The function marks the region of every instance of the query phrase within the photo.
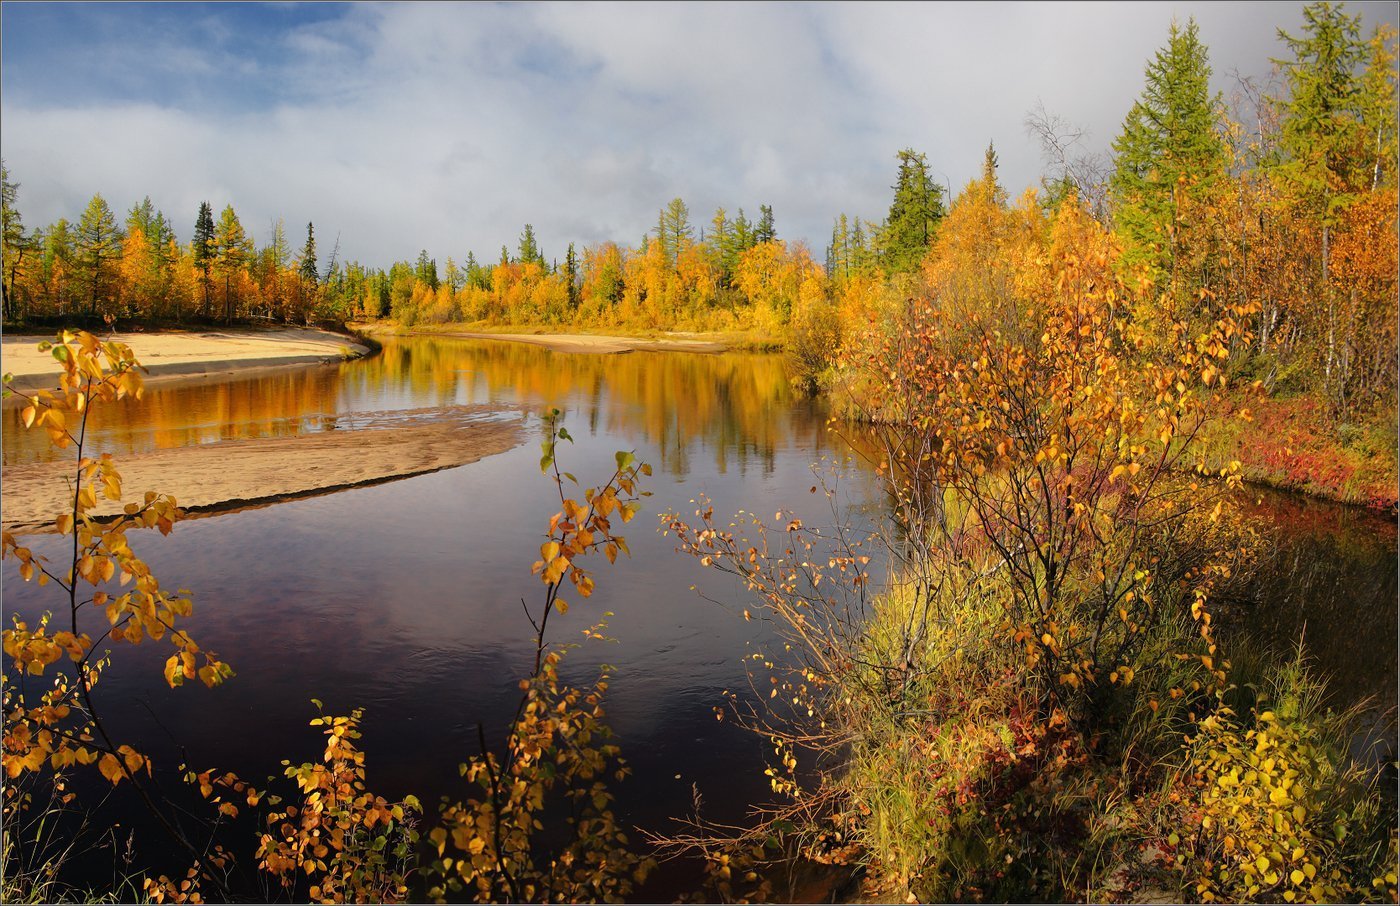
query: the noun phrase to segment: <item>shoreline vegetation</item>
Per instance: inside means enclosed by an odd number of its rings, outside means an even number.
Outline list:
[[[188,247],[149,200],[132,208],[123,231],[99,194],[73,231],[64,219],[26,239],[6,173],[5,319],[69,318],[395,322],[399,331],[541,344],[567,352],[704,351],[777,337],[795,389],[829,397],[833,418],[860,422],[882,498],[878,519],[832,510],[833,525],[807,525],[793,513],[718,512],[703,491],[658,526],[683,554],[731,579],[766,634],[744,654],[752,698],[733,692],[719,715],[763,739],[771,794],[742,826],[705,824],[700,815],[635,849],[610,788],[629,774],[604,718],[609,666],[592,685],[570,686],[546,630],[551,614],[590,621],[594,563],[629,555],[619,528],[639,513],[653,470],[625,449],[591,486],[560,467],[571,429],[550,411],[539,466],[559,498],[533,567],[542,599],[521,606],[534,634],[533,668],[518,674],[521,699],[507,727],[477,725],[478,752],[459,766],[472,797],[426,811],[415,795],[390,803],[366,790],[358,711],[313,719],[329,738],[322,763],[283,763],[298,792],[267,798],[230,773],[185,774],[218,822],[245,807],[261,821],[255,885],[295,901],[626,901],[666,853],[705,860],[706,880],[687,900],[785,901],[777,876],[807,861],[863,872],[860,899],[896,902],[1398,902],[1394,725],[1358,756],[1360,709],[1335,710],[1303,644],[1281,656],[1238,641],[1215,622],[1238,599],[1267,610],[1281,599],[1257,592],[1267,527],[1238,506],[1244,480],[1394,511],[1396,492],[1397,33],[1387,23],[1368,36],[1340,5],[1311,3],[1298,36],[1283,33],[1277,80],[1244,88],[1227,109],[1194,21],[1174,22],[1106,160],[1079,156],[1072,127],[1042,110],[1026,120],[1047,154],[1041,187],[1012,196],[989,143],[980,175],[946,197],[923,153],[902,149],[890,212],[880,223],[839,215],[822,264],[805,242],[782,240],[770,206],[755,223],[720,209],[699,233],[678,196],[636,248],[608,242],[547,259],[529,226],[497,264],[420,256],[382,270],[338,261],[318,270],[312,226],[296,259],[280,222],[259,251],[228,205],[217,227],[205,201]],[[55,611],[5,630],[5,697],[5,769],[15,790],[3,816],[13,822],[71,765],[92,765],[114,785],[128,781],[192,862],[185,878],[143,878],[154,901],[232,900],[225,850],[195,845],[146,791],[151,761],[107,732],[93,698],[109,642],[167,640],[166,683],[219,685],[233,670],[184,633],[191,600],[164,592],[126,542],[126,528],[172,530],[177,501],[154,492],[121,508],[122,478],[111,458],[84,455],[89,411],[141,392],[132,348],[65,331],[53,347],[63,386],[30,394],[20,420],[73,454],[66,466],[6,468],[6,519],[24,508],[16,484],[74,545],[52,568],[6,531],[3,548],[23,579],[54,584]],[[202,487],[210,474],[245,483],[296,470],[271,500],[354,483],[358,454],[410,465],[432,447],[416,431],[509,449],[524,432],[480,408],[414,420],[383,412],[357,430],[139,454],[121,462],[131,486],[174,491],[185,508],[248,504],[236,491]],[[57,870],[40,846],[3,853],[9,888],[22,895]]]
[[[204,330],[165,328],[114,333],[108,339],[138,344],[148,370],[147,383],[203,382],[229,375],[337,362],[370,355],[375,336],[415,336],[473,339],[532,344],[567,353],[616,354],[638,350],[713,353],[782,349],[780,339],[752,332],[616,331],[609,333],[577,333],[557,325],[515,325],[453,324],[405,328],[387,322],[359,322],[348,325],[349,335],[316,328],[213,328]],[[1327,429],[1321,402],[1306,394],[1255,402],[1256,423],[1223,422],[1203,441],[1208,463],[1215,469],[1234,459],[1240,461],[1242,478],[1250,484],[1393,515],[1397,506],[1394,424],[1387,436],[1380,419],[1361,430],[1334,432]],[[4,370],[15,375],[15,389],[38,389],[52,379],[52,357],[36,349],[42,335],[7,333],[3,338]],[[386,463],[352,470],[352,477],[336,482],[319,475],[320,483],[291,493],[321,493],[473,462],[480,456],[425,469],[401,471]],[[267,493],[249,486],[218,500],[191,503],[191,511],[205,515],[252,503],[285,499],[287,491]],[[14,518],[15,495],[6,493],[5,527],[33,529],[33,513]],[[173,494],[183,502],[189,496],[179,493],[186,467],[172,462],[177,471]],[[280,461],[281,453],[270,447],[264,453],[269,463]],[[18,398],[10,398],[4,406],[18,405]],[[165,451],[172,460],[179,460],[174,451]]]

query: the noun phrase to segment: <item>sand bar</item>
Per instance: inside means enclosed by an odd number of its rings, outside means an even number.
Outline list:
[[[102,337],[128,343],[139,362],[149,370],[147,380],[195,376],[211,376],[253,368],[281,367],[341,361],[367,354],[369,349],[349,336],[313,328],[290,327],[267,329],[215,329],[199,331],[166,331],[146,333],[120,333]],[[59,367],[50,354],[36,349],[41,340],[53,340],[53,335],[6,335],[0,338],[0,370],[14,374],[13,388],[28,390],[56,385]]]
[[[204,515],[258,506],[432,472],[468,463],[511,449],[524,440],[523,420],[517,411],[488,406],[455,406],[381,413],[356,413],[354,426],[291,437],[249,439],[161,450],[117,458],[126,502],[139,502],[147,490],[171,494],[190,515]],[[72,497],[67,483],[75,471],[73,460],[4,466],[1,522],[7,530],[22,532],[52,531],[54,517]],[[121,513],[120,503],[100,500],[97,515]]]

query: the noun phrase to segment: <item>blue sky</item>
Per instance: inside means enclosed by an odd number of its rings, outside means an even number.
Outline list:
[[[30,228],[77,215],[96,191],[121,213],[148,194],[187,240],[200,201],[233,206],[259,243],[280,216],[295,242],[312,220],[322,246],[340,236],[342,256],[380,267],[417,256],[494,259],[531,222],[547,256],[562,259],[566,243],[638,242],[671,197],[685,198],[698,228],[721,206],[755,216],[760,204],[773,205],[780,237],[809,240],[818,259],[839,212],[879,221],[887,210],[899,148],[925,152],[938,179],[957,190],[978,172],[989,139],[1000,153],[1002,179],[1014,193],[1037,183],[1043,168],[1040,146],[1025,130],[1024,117],[1037,105],[1087,130],[1084,153],[1105,151],[1142,86],[1143,66],[1165,40],[1172,17],[1196,16],[1220,88],[1229,100],[1233,69],[1261,78],[1282,49],[1275,29],[1299,30],[1302,3],[451,4],[7,3],[0,6],[0,153],[19,188],[18,208]],[[1370,24],[1396,17],[1397,5],[1388,3],[1347,3]]]

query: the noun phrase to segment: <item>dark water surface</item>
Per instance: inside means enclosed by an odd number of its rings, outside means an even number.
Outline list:
[[[191,634],[234,666],[238,676],[220,688],[165,688],[160,670],[168,645],[119,646],[101,691],[108,725],[163,765],[218,766],[257,780],[320,754],[312,697],[337,714],[362,706],[369,786],[389,798],[415,792],[430,809],[440,795],[466,796],[455,767],[476,750],[478,722],[497,740],[518,701],[517,680],[531,668],[531,631],[520,601],[539,602],[543,586],[529,572],[558,497],[539,469],[540,412],[557,406],[577,443],[560,445],[563,467],[595,485],[612,472],[614,450],[630,449],[656,469],[642,511],[626,530],[633,557],[593,563],[597,593],[550,624],[555,642],[574,641],[607,610],[613,643],[591,642],[568,656],[566,677],[586,684],[602,662],[618,668],[607,701],[608,719],[635,774],[618,788],[620,814],[643,828],[664,830],[701,792],[709,819],[734,822],[767,794],[763,742],[714,717],[725,691],[747,688],[742,659],[763,629],[741,619],[742,592],[681,554],[657,530],[661,511],[693,512],[692,499],[708,494],[719,513],[791,511],[810,524],[831,523],[827,499],[811,493],[814,461],[847,459],[850,450],[827,430],[823,405],[794,396],[776,355],[682,353],[568,354],[503,342],[418,338],[387,340],[382,354],[368,360],[219,382],[150,386],[143,402],[98,409],[90,426],[91,449],[118,454],[231,439],[352,428],[358,414],[441,405],[493,403],[530,412],[526,444],[467,466],[386,484],[186,522],[167,538],[134,532],[131,540],[165,585],[195,591]],[[1396,667],[1396,535],[1394,522],[1323,504],[1272,496],[1256,505],[1258,520],[1278,526],[1274,579],[1236,608],[1252,645],[1285,645],[1303,633],[1343,697],[1377,696],[1381,708],[1394,708]],[[857,464],[842,481],[838,498],[858,522],[873,519],[880,500],[873,478]],[[4,564],[4,610],[28,615],[59,606],[49,590],[21,583],[12,563]],[[3,410],[5,463],[51,456],[38,432],[20,431],[17,408]],[[57,555],[56,537],[36,537],[35,551]],[[715,606],[689,590],[692,585],[734,607]]]

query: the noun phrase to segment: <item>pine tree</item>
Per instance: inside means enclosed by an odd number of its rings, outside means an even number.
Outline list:
[[[734,257],[737,267],[737,259],[745,251],[753,247],[756,243],[753,226],[745,217],[743,209],[739,208],[733,227],[733,241]]]
[[[519,240],[518,251],[518,260],[522,263],[533,263],[539,265],[542,270],[547,270],[545,258],[537,243],[532,225],[527,223]]]
[[[246,266],[253,250],[253,242],[244,230],[232,206],[228,204],[222,212],[216,232],[216,250],[215,267],[224,279],[224,321],[231,324],[236,314],[237,300],[232,283],[234,275]]]
[[[772,208],[768,205],[760,205],[760,218],[754,232],[754,244],[773,241],[777,239]]]
[[[1325,314],[1324,390],[1335,404],[1342,399],[1347,381],[1346,345],[1338,338],[1339,312],[1332,284],[1332,232],[1346,210],[1379,179],[1379,157],[1369,150],[1389,143],[1385,131],[1393,126],[1394,77],[1381,34],[1377,36],[1381,58],[1389,72],[1374,75],[1362,69],[1376,54],[1360,36],[1360,15],[1351,16],[1326,1],[1305,6],[1303,33],[1296,38],[1279,28],[1278,35],[1293,53],[1293,60],[1275,60],[1286,74],[1290,97],[1280,105],[1284,114],[1281,138],[1285,158],[1277,172],[1291,185],[1305,215],[1320,227],[1320,268],[1317,276]],[[1380,110],[1388,101],[1392,109]]]
[[[24,314],[15,296],[16,279],[20,271],[24,257],[33,245],[32,239],[26,235],[20,214],[15,205],[17,197],[18,184],[11,181],[8,171],[0,160],[0,217],[3,223],[3,233],[0,237],[0,244],[3,248],[3,284],[0,284],[4,294],[0,297],[0,310],[5,320],[21,320]]]
[[[307,238],[301,254],[298,274],[302,283],[308,286],[313,290],[317,287],[319,280],[317,266],[316,249],[313,224],[308,221]]]
[[[677,196],[660,211],[656,231],[656,237],[661,246],[664,257],[668,267],[675,269],[679,254],[694,241],[694,231],[689,219],[689,211],[683,200]]]
[[[191,254],[193,262],[200,275],[200,281],[203,293],[203,312],[206,318],[212,315],[211,291],[212,287],[210,275],[214,252],[215,230],[211,204],[207,201],[200,203],[191,246]]]
[[[50,306],[60,314],[68,314],[70,299],[70,276],[75,269],[77,254],[75,237],[66,218],[61,218],[42,233],[41,241],[43,251],[40,263],[46,294]]]
[[[285,267],[290,257],[290,249],[286,237],[284,220],[280,217],[271,225],[271,240],[268,247],[272,264],[279,270]]]
[[[577,308],[580,303],[579,265],[574,245],[571,241],[567,248],[565,263],[565,272],[567,297],[570,308]]]
[[[1377,180],[1377,165],[1388,135],[1394,131],[1394,57],[1386,46],[1394,31],[1379,30],[1370,42],[1360,37],[1361,16],[1344,14],[1341,5],[1319,2],[1305,7],[1303,33],[1296,38],[1279,28],[1278,35],[1295,55],[1292,60],[1274,60],[1285,72],[1290,96],[1283,102],[1282,143],[1287,158],[1286,173],[1306,191],[1320,197],[1346,196],[1370,188]],[[1345,204],[1347,197],[1331,202]]]
[[[414,272],[417,280],[426,285],[434,291],[439,287],[439,279],[435,259],[431,259],[425,249],[421,251],[417,259]]]
[[[1180,290],[1195,290],[1196,276],[1177,274],[1177,266],[1186,254],[1191,237],[1182,235],[1182,209],[1188,200],[1203,201],[1225,171],[1226,147],[1216,128],[1220,115],[1220,96],[1209,91],[1210,67],[1193,18],[1183,30],[1174,20],[1166,47],[1158,51],[1145,70],[1145,89],[1125,119],[1122,133],[1114,143],[1115,169],[1110,182],[1115,227],[1128,240],[1124,258],[1126,264],[1145,263],[1157,277],[1176,276]]]
[[[116,314],[111,304],[115,302],[115,289],[112,285],[113,268],[103,266],[119,258],[122,235],[116,224],[112,211],[100,194],[95,194],[89,203],[80,220],[77,231],[78,258],[80,274],[88,288],[89,316],[98,315],[99,300],[109,304],[106,314],[110,316]]]
[[[728,287],[733,273],[732,245],[733,241],[733,229],[724,207],[718,207],[713,216],[705,241],[707,257],[715,274],[718,285],[722,288]]]
[[[888,274],[911,273],[917,269],[925,256],[945,212],[941,188],[933,182],[925,155],[905,148],[896,154],[900,164],[891,209],[879,236],[883,264]]]

